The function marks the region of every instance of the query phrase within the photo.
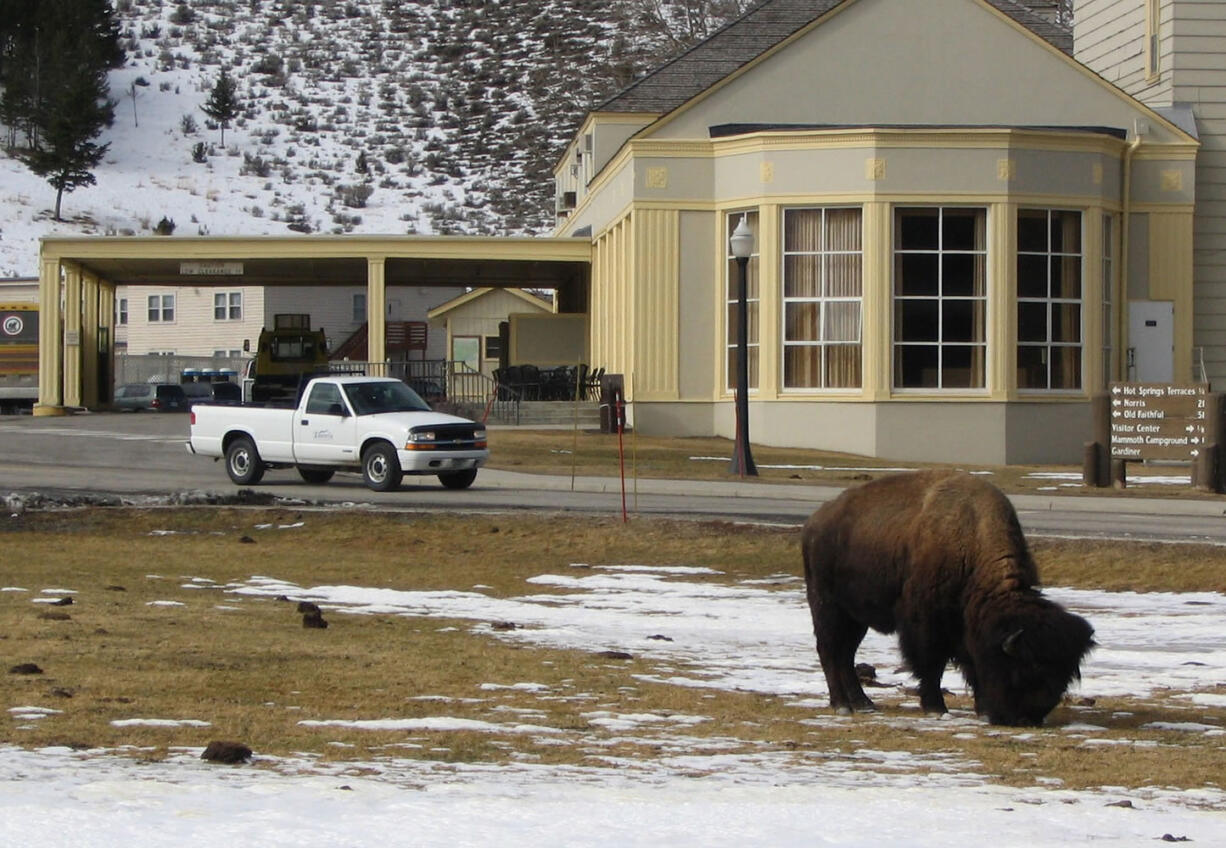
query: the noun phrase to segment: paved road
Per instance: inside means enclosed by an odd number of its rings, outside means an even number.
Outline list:
[[[0,417],[0,494],[34,492],[49,494],[107,494],[125,497],[157,496],[186,491],[235,493],[220,463],[191,455],[184,449],[188,419],[180,414],[100,414],[42,418]],[[257,490],[282,498],[337,503],[372,504],[403,509],[483,511],[552,510],[620,516],[623,496],[617,478],[539,476],[483,468],[471,490],[447,491],[432,477],[407,477],[400,492],[374,493],[365,488],[357,474],[339,474],[326,486],[306,486],[293,470],[269,472]],[[1018,495],[1013,499],[1027,533],[1087,537],[1210,541],[1226,544],[1226,501],[1111,496],[1089,497]],[[819,505],[839,493],[837,488],[753,482],[640,480],[627,482],[626,505],[631,514],[799,524]]]

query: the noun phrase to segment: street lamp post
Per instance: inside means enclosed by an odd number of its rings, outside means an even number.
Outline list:
[[[730,237],[730,248],[738,267],[736,392],[735,399],[736,427],[734,449],[729,468],[729,473],[741,476],[757,476],[757,470],[752,456],[749,439],[748,400],[748,319],[747,310],[748,262],[753,250],[753,235],[747,223],[746,216],[742,215],[741,220]]]

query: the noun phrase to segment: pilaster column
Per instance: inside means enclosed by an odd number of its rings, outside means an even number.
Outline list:
[[[371,362],[380,364],[371,366],[373,373],[383,374],[386,355],[385,337],[387,308],[386,301],[385,266],[385,257],[368,257],[367,304],[367,342],[368,350],[367,359]]]
[[[81,397],[83,405],[89,408],[97,408],[99,399],[99,297],[100,285],[97,277],[86,272],[82,277],[81,344]]]
[[[35,415],[63,415],[63,348],[61,342],[61,267],[58,259],[43,258],[40,264],[39,313],[39,400],[33,411]]]
[[[64,285],[64,329],[63,398],[65,407],[78,407],[82,405],[81,378],[81,317],[82,277],[80,269],[74,265],[70,265],[65,268]]]

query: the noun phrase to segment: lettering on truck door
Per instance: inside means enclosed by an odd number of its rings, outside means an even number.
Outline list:
[[[316,383],[311,386],[304,410],[296,414],[294,425],[295,454],[297,462],[307,464],[333,464],[357,461],[354,445],[356,435],[356,419],[349,411],[339,386],[332,383]]]

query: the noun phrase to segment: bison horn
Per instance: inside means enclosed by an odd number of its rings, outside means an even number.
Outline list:
[[[1004,653],[1009,656],[1018,657],[1018,641],[1023,633],[1023,629],[1019,629],[1005,637],[1001,646]]]

